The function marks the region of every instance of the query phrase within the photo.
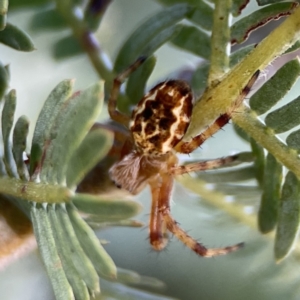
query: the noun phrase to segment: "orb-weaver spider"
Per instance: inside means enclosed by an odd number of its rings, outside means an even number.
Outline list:
[[[170,208],[171,193],[173,186],[174,176],[194,171],[206,170],[222,166],[235,160],[237,156],[233,156],[207,161],[203,161],[179,166],[175,152],[184,153],[191,153],[221,128],[228,123],[235,108],[241,104],[259,75],[259,70],[255,73],[247,85],[242,90],[238,98],[230,109],[219,117],[208,128],[188,142],[179,143],[182,139],[189,125],[193,106],[192,102],[193,96],[190,87],[186,82],[179,80],[169,80],[158,84],[153,88],[142,98],[133,111],[131,118],[117,110],[117,100],[121,84],[128,76],[142,64],[145,58],[139,58],[136,62],[115,78],[108,104],[109,115],[113,120],[125,126],[131,132],[130,137],[125,143],[122,149],[122,158],[110,168],[109,174],[111,178],[118,187],[126,190],[133,194],[137,194],[146,184],[150,185],[152,196],[152,201],[150,219],[150,243],[155,250],[161,250],[167,245],[167,230],[173,234],[188,247],[201,256],[208,257],[226,254],[240,248],[244,244],[242,243],[222,248],[211,249],[207,248],[187,234],[178,224],[171,215]]]

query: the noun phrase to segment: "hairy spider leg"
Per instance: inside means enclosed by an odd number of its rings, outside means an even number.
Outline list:
[[[146,57],[140,57],[131,65],[124,71],[118,75],[117,76],[114,80],[113,85],[108,103],[108,111],[110,115],[111,119],[123,125],[127,128],[130,120],[130,117],[125,114],[124,114],[117,110],[117,101],[122,83],[128,78],[130,74],[136,70],[146,59]]]
[[[235,109],[239,107],[251,89],[258,77],[260,73],[259,69],[251,78],[247,85],[243,89],[238,97],[234,102],[232,106],[227,112],[221,115],[206,129],[202,133],[195,137],[189,142],[181,142],[176,145],[175,150],[176,152],[183,153],[187,154],[192,152],[202,144],[209,138],[227,124],[230,120]]]
[[[170,207],[170,198],[173,182],[173,177],[166,174],[162,176],[162,184],[159,195],[159,200],[160,212],[166,224],[168,230],[173,234],[183,243],[197,254],[204,257],[212,257],[226,254],[237,250],[241,248],[245,243],[240,243],[232,246],[228,246],[223,248],[207,248],[187,234],[178,224],[171,214]]]
[[[239,155],[238,154],[234,155],[221,158],[219,158],[211,160],[197,162],[179,166],[173,167],[170,172],[174,175],[180,175],[191,172],[198,171],[202,171],[209,170],[221,167],[229,164],[233,162],[238,159]]]
[[[166,226],[161,214],[159,210],[159,201],[160,185],[159,180],[160,179],[156,178],[153,180],[149,181],[150,189],[151,187],[152,198],[151,211],[150,215],[149,232],[150,243],[154,249],[158,251],[162,250],[166,246],[168,242],[168,238],[166,230]],[[161,175],[156,175],[159,176]]]

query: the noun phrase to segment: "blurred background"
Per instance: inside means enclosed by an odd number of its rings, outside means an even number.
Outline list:
[[[299,257],[292,255],[280,264],[276,264],[273,258],[273,238],[261,235],[256,228],[255,217],[255,205],[261,196],[252,181],[242,184],[250,189],[242,188],[238,198],[236,194],[222,197],[224,202],[247,201],[243,213],[244,223],[212,205],[180,184],[176,184],[173,199],[172,213],[181,226],[191,235],[209,247],[217,247],[230,245],[244,241],[246,245],[241,251],[221,257],[207,259],[198,257],[174,238],[170,237],[170,243],[164,251],[157,253],[151,250],[148,239],[148,222],[150,203],[150,193],[147,187],[135,200],[142,202],[144,209],[137,218],[145,223],[144,228],[109,228],[98,232],[99,238],[110,241],[105,247],[119,267],[134,270],[143,275],[152,276],[161,280],[166,284],[165,288],[157,292],[183,300],[206,299],[279,299],[300,299],[299,286],[300,280]],[[62,80],[68,78],[76,78],[75,90],[83,89],[99,79],[87,57],[83,55],[61,60],[55,60],[52,55],[52,47],[55,41],[69,34],[69,29],[58,32],[46,32],[32,26],[32,16],[43,7],[11,11],[8,16],[9,21],[26,30],[32,38],[37,50],[30,53],[21,53],[0,45],[0,56],[2,63],[10,65],[11,75],[10,87],[17,90],[17,109],[16,118],[23,114],[27,115],[33,125],[45,100],[52,89]],[[53,299],[53,293],[37,251],[35,250],[2,270],[0,274],[0,298],[8,300],[23,299],[21,300]],[[103,49],[113,61],[118,50],[126,38],[139,23],[159,9],[161,5],[149,0],[115,0],[109,7],[97,36]],[[234,153],[249,150],[249,145],[241,140],[234,132],[231,123],[189,157],[180,155],[183,161],[187,159],[206,159],[225,156]],[[166,45],[156,52],[157,65],[150,79],[149,87],[161,80],[172,77],[173,73],[183,68],[193,68],[201,62],[196,56],[181,52],[170,46]],[[214,184],[207,184],[203,186],[207,193],[214,190]],[[255,1],[251,1],[246,13],[255,7]],[[100,119],[106,118],[107,114],[105,108]],[[289,97],[296,98],[292,91]],[[30,126],[31,134],[35,126]],[[190,175],[183,175],[188,179]]]

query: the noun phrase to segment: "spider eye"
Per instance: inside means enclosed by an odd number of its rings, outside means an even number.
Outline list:
[[[130,129],[132,133],[135,144],[139,152],[150,155],[162,155],[172,150],[183,137],[189,125],[192,111],[192,102],[193,96],[190,87],[186,82],[178,80],[171,80],[169,81],[160,83],[152,89],[150,91],[147,95],[142,98],[133,112],[130,124]]]

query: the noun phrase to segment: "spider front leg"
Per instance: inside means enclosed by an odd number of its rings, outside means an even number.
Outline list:
[[[218,248],[210,249],[205,247],[205,246],[198,242],[190,236],[180,227],[176,221],[172,216],[170,210],[170,197],[173,184],[173,177],[166,174],[162,176],[162,183],[161,188],[159,194],[159,206],[160,206],[159,210],[166,224],[167,229],[176,236],[179,240],[196,253],[201,256],[206,257],[210,257],[222,255],[235,251],[241,248],[245,244],[241,243],[235,245],[222,248]]]
[[[251,89],[258,77],[261,71],[257,70],[248,83],[243,89],[238,97],[234,102],[232,106],[228,110],[227,112],[221,115],[205,130],[200,134],[192,139],[191,141],[187,142],[181,142],[176,145],[175,150],[176,152],[183,153],[187,154],[192,152],[201,145],[209,138],[223,127],[230,121],[231,117],[234,112],[234,110],[240,106],[245,98],[249,93]]]
[[[125,126],[127,128],[130,120],[130,117],[122,113],[117,110],[117,99],[119,95],[120,89],[121,86],[125,79],[129,77],[129,75],[137,69],[146,59],[146,57],[140,57],[128,68],[117,76],[114,80],[112,89],[109,100],[108,101],[108,111],[110,115],[111,119]]]
[[[234,155],[221,158],[193,163],[188,164],[174,167],[171,170],[171,174],[176,175],[180,175],[191,172],[200,171],[204,171],[222,167],[227,165],[237,160],[239,156],[238,154]]]

